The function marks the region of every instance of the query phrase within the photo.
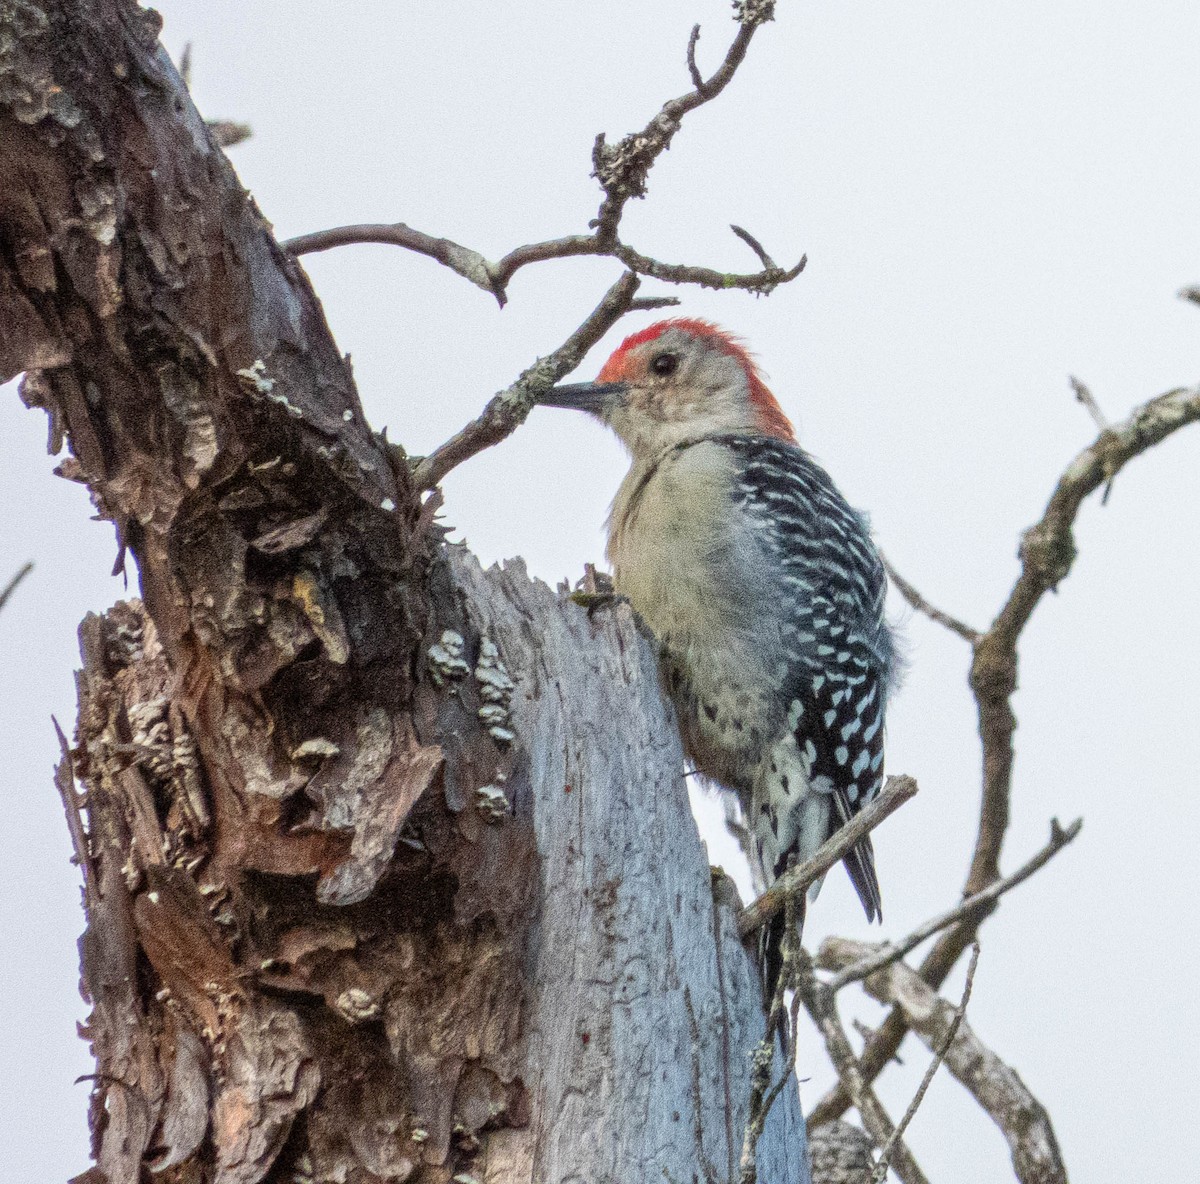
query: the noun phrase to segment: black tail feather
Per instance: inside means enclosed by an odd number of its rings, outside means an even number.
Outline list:
[[[873,848],[869,834],[857,843],[845,857],[843,862],[852,884],[861,902],[869,923],[882,919],[882,905],[880,888],[875,868]]]

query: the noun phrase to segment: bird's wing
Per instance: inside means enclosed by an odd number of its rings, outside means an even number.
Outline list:
[[[784,575],[778,608],[783,644],[784,685],[794,698],[791,721],[812,789],[831,795],[830,834],[873,798],[882,786],[884,715],[893,662],[893,639],[882,617],[887,578],[864,519],[848,506],[826,472],[795,444],[758,437],[729,437],[727,442],[741,461],[735,496],[755,522],[764,547],[779,557]],[[846,868],[870,920],[880,915],[881,903],[870,838],[864,838],[845,859]],[[812,851],[796,852],[805,859]]]

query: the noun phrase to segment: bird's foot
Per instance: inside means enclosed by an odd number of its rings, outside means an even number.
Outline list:
[[[629,603],[628,598],[616,591],[611,576],[606,573],[597,571],[594,565],[586,563],[584,577],[579,581],[575,589],[568,597],[572,602],[587,609],[589,616],[600,610],[612,609],[620,605]]]

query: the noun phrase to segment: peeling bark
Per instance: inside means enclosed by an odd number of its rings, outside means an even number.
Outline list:
[[[310,286],[237,181],[157,41],[157,17],[125,0],[0,0],[0,380],[25,371],[22,398],[50,415],[52,450],[70,445],[63,474],[85,482],[136,563],[143,597],[83,623],[79,726],[58,778],[84,879],[88,925],[80,947],[97,1069],[91,1115],[95,1160],[88,1183],[346,1181],[730,1179],[745,1119],[749,1050],[762,1032],[761,999],[728,906],[714,905],[706,861],[688,813],[675,728],[658,692],[651,649],[625,612],[594,620],[512,568],[487,574],[443,546],[401,453],[370,430]],[[761,1181],[807,1181],[796,1091],[785,1090],[759,1147]]]

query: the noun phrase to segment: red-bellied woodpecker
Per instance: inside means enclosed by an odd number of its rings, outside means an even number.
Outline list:
[[[878,792],[883,780],[884,707],[896,666],[893,637],[883,617],[886,576],[864,519],[848,506],[825,471],[796,443],[792,427],[742,345],[703,320],[664,320],[624,340],[594,382],[553,388],[541,402],[590,411],[611,426],[632,453],[632,464],[612,503],[607,550],[617,592],[626,596],[660,642],[662,679],[677,708],[686,754],[699,771],[738,795],[764,883],[784,872],[791,856],[803,861]],[[869,919],[879,916],[881,903],[870,839],[861,841],[844,863]],[[773,985],[779,968],[780,919],[762,943],[766,982]]]

